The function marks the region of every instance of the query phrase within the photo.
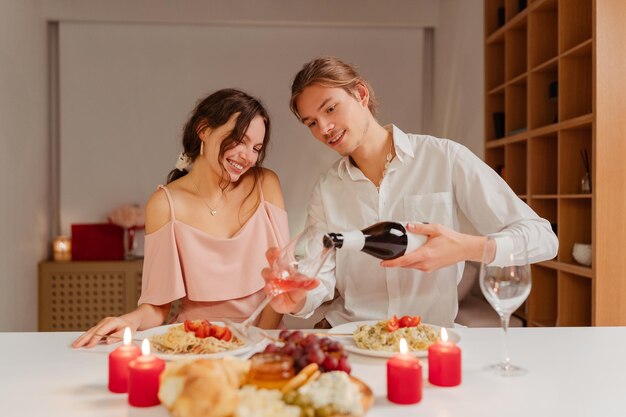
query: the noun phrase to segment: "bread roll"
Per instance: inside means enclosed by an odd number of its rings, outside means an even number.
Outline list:
[[[245,378],[249,368],[247,361],[228,357],[218,360],[202,359],[191,361],[181,361],[168,363],[161,377],[159,397],[162,403],[174,417],[226,417],[232,415],[236,410],[238,399],[238,389],[245,382]]]

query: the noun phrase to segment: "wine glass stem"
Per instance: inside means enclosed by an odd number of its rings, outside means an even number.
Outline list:
[[[503,329],[504,334],[503,339],[503,345],[504,357],[503,364],[506,368],[510,365],[510,361],[508,345],[508,330],[510,318],[510,314],[503,314],[500,316],[501,320],[501,324]]]
[[[272,300],[273,296],[272,294],[267,294],[265,298],[259,305],[251,314],[249,318],[242,322],[241,325],[247,328],[248,327],[252,324],[268,304]]]

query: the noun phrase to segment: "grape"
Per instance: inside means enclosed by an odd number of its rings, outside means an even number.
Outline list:
[[[301,331],[297,330],[290,334],[287,340],[291,342],[297,343],[301,342],[303,338],[303,334]]]
[[[343,351],[343,347],[341,345],[338,341],[332,341],[328,343],[327,350],[329,352],[338,352]]]
[[[339,342],[330,338],[326,337],[321,338],[311,333],[305,335],[299,330],[290,331],[286,330],[281,330],[279,337],[283,343],[282,348],[270,343],[265,350],[267,352],[278,352],[289,355],[293,358],[295,371],[298,372],[304,367],[311,363],[315,363],[319,365],[321,371],[325,372],[337,370],[351,373],[351,367],[348,361],[348,355],[344,350],[343,345]]]
[[[292,342],[288,342],[280,348],[280,352],[288,355],[292,355],[296,348],[296,345]]]
[[[319,340],[320,347],[325,350],[326,350],[326,348],[331,341],[331,339],[327,337],[324,337]]]
[[[349,374],[350,374],[351,370],[351,367],[348,362],[347,358],[343,358],[343,356],[338,362],[337,370],[345,372]]]
[[[315,363],[319,365],[323,363],[325,358],[325,354],[322,350],[318,348],[319,349],[312,349],[308,352],[306,357],[310,364],[311,363]]]
[[[321,348],[317,342],[307,345],[302,345],[304,351],[307,352],[308,352],[312,350],[321,350]]]
[[[301,343],[304,346],[308,346],[314,344],[318,344],[318,337],[314,334],[308,334]]]
[[[297,372],[298,372],[307,365],[308,365],[308,360],[307,360],[306,356],[302,356],[295,360],[295,367]]]
[[[292,357],[295,359],[297,359],[303,356],[306,356],[304,351],[301,347],[297,346],[294,349],[293,353],[292,351]]]
[[[323,368],[327,371],[332,371],[337,370],[338,366],[338,360],[334,357],[330,355],[326,355],[322,364]]]

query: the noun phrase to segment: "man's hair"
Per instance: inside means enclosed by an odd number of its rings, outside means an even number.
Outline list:
[[[373,89],[370,85],[358,72],[356,67],[334,57],[327,56],[315,59],[305,64],[301,70],[297,73],[293,81],[291,89],[290,109],[300,121],[301,117],[296,106],[296,101],[299,96],[306,87],[316,84],[324,87],[335,88],[342,88],[350,95],[358,99],[356,88],[358,84],[364,84],[369,91],[369,98],[368,107],[373,115],[376,115],[377,103]]]

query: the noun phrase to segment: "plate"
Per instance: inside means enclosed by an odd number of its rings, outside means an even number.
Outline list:
[[[389,358],[397,354],[397,352],[379,351],[364,349],[357,346],[352,336],[335,336],[343,345],[345,350],[349,352],[367,356],[379,357],[384,358]],[[358,326],[367,324],[373,326],[381,320],[374,320],[372,321],[363,321],[346,323],[332,328],[328,331],[328,335],[352,333],[356,330]],[[446,327],[449,339],[455,343],[460,342],[460,335],[453,330]],[[428,357],[428,350],[424,350],[422,351],[411,351],[410,353],[418,357]],[[423,323],[425,326],[429,326],[438,333],[440,332],[441,326],[439,326]]]
[[[251,335],[253,340],[260,340],[256,343],[247,343],[236,349],[213,353],[201,354],[194,354],[184,353],[172,354],[160,352],[155,349],[151,349],[151,353],[160,358],[166,360],[190,359],[209,358],[215,359],[227,356],[237,356],[245,354],[265,341],[265,337],[263,333],[259,328],[251,327]],[[174,326],[182,325],[182,323],[174,323],[176,324],[165,325],[156,327],[142,331],[137,332],[134,337],[134,339],[148,339],[152,336],[166,333],[168,329]],[[217,325],[224,326],[223,322],[210,322]]]

